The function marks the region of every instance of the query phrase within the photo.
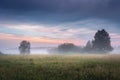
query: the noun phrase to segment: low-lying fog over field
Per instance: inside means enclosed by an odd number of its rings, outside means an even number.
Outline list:
[[[31,49],[31,54],[49,54],[53,54],[48,52],[50,51],[47,49]],[[1,50],[5,53],[3,54],[16,54],[14,55],[19,54],[20,54],[18,49],[7,49],[5,50]],[[120,54],[120,48],[118,47],[114,48],[114,50],[112,52],[108,53],[105,54]],[[79,54],[86,54],[84,53],[76,53]],[[74,55],[74,52],[70,52],[73,53]]]
[[[49,53],[47,49],[31,49],[31,54],[49,54]],[[11,49],[7,50],[4,50],[4,53],[7,54],[20,54],[18,49]]]

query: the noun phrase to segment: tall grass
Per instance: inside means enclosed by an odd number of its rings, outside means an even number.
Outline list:
[[[98,55],[92,54],[90,55],[6,55],[0,56],[0,80],[120,80],[120,55]]]

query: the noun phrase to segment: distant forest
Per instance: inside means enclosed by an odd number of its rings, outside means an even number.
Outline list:
[[[95,34],[94,38],[91,42],[90,39],[86,44],[86,46],[82,47],[77,46],[72,43],[65,43],[61,44],[57,47],[49,50],[49,53],[62,53],[60,54],[67,53],[107,53],[112,51],[113,49],[112,45],[111,47],[111,42],[109,34],[105,29],[101,29],[103,30],[98,30]],[[30,54],[30,42],[25,40],[21,42],[19,48],[20,54]]]

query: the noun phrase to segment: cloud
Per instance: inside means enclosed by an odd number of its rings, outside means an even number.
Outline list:
[[[85,44],[88,40],[92,40],[94,37],[95,32],[100,29],[106,29],[110,34],[113,46],[114,45],[120,45],[119,43],[120,35],[119,37],[120,31],[119,32],[120,26],[120,15],[119,17],[120,11],[120,0],[1,0],[0,3],[0,36],[1,36],[0,40],[0,44],[4,46],[4,44],[8,46],[14,44],[20,44],[17,42],[19,42],[24,39],[26,40],[30,40],[30,42],[41,44],[58,44],[66,42],[70,42],[74,43],[78,45],[85,45]]]
[[[27,40],[31,42],[32,43],[36,43],[41,44],[45,43],[46,44],[52,45],[56,44],[56,45],[67,42],[73,43],[77,45],[82,45],[86,42],[84,40],[80,40],[70,39],[54,39],[39,37],[35,37],[23,36],[19,36],[11,34],[0,33],[0,37],[1,35],[0,40],[1,41],[2,40],[6,40],[4,41],[8,40],[14,42],[14,41],[17,42],[15,41],[20,42],[23,40]],[[5,41],[4,43],[6,43]],[[13,44],[14,44],[14,43],[13,42]]]
[[[5,27],[2,28],[5,28],[10,34],[9,30],[10,32],[10,29],[14,30],[17,34],[19,31],[19,35],[34,36],[40,37],[44,37],[58,39],[79,39],[81,38],[76,36],[79,35],[86,35],[95,33],[95,30],[92,30],[86,27],[86,28],[83,27],[79,28],[75,27],[77,28],[71,27],[64,27],[68,25],[66,24],[65,23],[63,27],[63,25],[53,26],[38,25],[23,24],[16,24],[18,25],[12,24],[0,24]],[[12,31],[11,33],[13,33]]]
[[[114,33],[112,33],[110,34],[111,38],[116,39],[120,39],[120,34]]]
[[[115,1],[111,0],[90,0],[92,1],[88,0],[44,0],[46,1],[40,0],[18,0],[20,1],[13,0],[9,1],[7,0],[2,0],[0,6],[2,9],[7,9],[18,10],[16,9],[21,10],[42,10],[47,11],[45,10],[50,11],[51,11],[55,10],[53,11],[60,10],[67,11],[75,9],[76,11],[76,9],[81,10],[89,8],[102,7],[102,6],[105,7],[106,5],[109,6],[111,2],[115,2],[111,4],[113,4],[117,2],[117,3],[120,2],[119,0],[113,0]]]
[[[119,22],[120,20],[119,13],[120,15],[119,7],[120,9],[120,1],[118,0],[1,0],[0,3],[0,14],[1,20],[3,20],[8,21],[6,20],[17,22],[17,21],[20,22],[40,23],[55,24],[65,22],[70,22],[78,20],[82,20],[90,18],[94,18],[105,19],[110,21]]]
[[[24,24],[20,23],[22,24],[0,24],[3,28],[7,28],[4,30],[6,30],[10,33],[14,33],[12,32],[14,31],[20,35],[32,36],[43,37],[57,39],[82,39],[89,40],[91,38],[92,40],[95,33],[96,31],[97,33],[97,30],[105,28],[103,29],[105,29],[110,33],[119,33],[118,27],[120,26],[118,25],[117,25],[114,23],[112,23],[106,20],[96,19],[86,19],[88,20],[83,20],[71,22],[61,24],[57,25],[51,25],[53,26],[49,25],[37,24],[32,24],[28,23]],[[14,30],[10,32],[11,29]]]
[[[35,26],[31,25],[21,24],[2,24],[0,25],[11,29],[22,30],[27,31],[25,30],[30,31],[38,31],[36,30],[41,29],[39,28],[43,26],[38,25],[40,26],[34,25]]]

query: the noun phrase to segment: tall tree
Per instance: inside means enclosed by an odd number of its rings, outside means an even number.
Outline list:
[[[20,44],[19,49],[20,53],[23,54],[30,54],[30,42],[28,41],[23,40]]]
[[[93,45],[93,49],[94,51],[103,52],[108,52],[113,50],[112,46],[111,48],[111,43],[109,34],[110,33],[106,32],[106,30],[102,29],[103,30],[98,30],[94,37],[94,40],[92,41]]]

